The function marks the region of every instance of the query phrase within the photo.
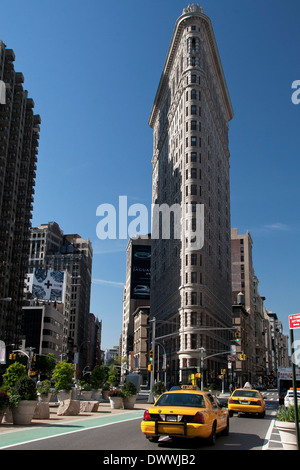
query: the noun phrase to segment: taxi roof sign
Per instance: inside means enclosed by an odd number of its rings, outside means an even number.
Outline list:
[[[196,386],[192,385],[182,385],[182,390],[198,390],[200,389]]]

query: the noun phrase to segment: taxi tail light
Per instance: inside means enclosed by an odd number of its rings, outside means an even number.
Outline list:
[[[194,417],[193,420],[194,423],[204,424],[204,417],[203,413],[199,412],[197,412]]]
[[[143,420],[146,421],[151,421],[152,419],[152,418],[148,410],[147,409],[144,413],[144,415]]]
[[[257,400],[254,404],[259,406],[263,405],[262,404],[261,400]]]
[[[234,401],[231,397],[228,401],[228,403],[234,403]]]

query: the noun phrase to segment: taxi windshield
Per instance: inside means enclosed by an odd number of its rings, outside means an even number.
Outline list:
[[[178,393],[164,393],[158,400],[154,406],[169,406],[190,407],[205,408],[205,403],[202,395],[191,394],[185,393],[182,394]]]
[[[236,390],[233,394],[232,396],[244,397],[253,398],[259,398],[259,393],[255,391],[251,390]]]

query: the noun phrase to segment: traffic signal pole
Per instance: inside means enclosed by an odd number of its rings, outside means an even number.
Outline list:
[[[295,417],[296,437],[298,449],[299,451],[300,449],[299,424],[298,407],[297,392],[296,373],[295,360],[292,360],[292,379],[293,385],[294,401]],[[293,329],[290,329],[290,339],[291,353],[291,357],[294,358],[295,351],[294,346],[294,334]]]
[[[152,390],[154,385],[155,369],[155,337],[156,323],[156,319],[155,317],[151,320],[150,320],[152,323],[152,347],[153,355],[152,366],[150,374],[150,391],[148,399],[148,403],[153,403],[154,399]]]

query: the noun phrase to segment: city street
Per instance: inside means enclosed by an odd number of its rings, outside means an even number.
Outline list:
[[[115,420],[108,422],[102,417],[90,419],[84,419],[79,427],[78,421],[70,422],[63,434],[57,435],[60,431],[58,425],[55,431],[55,425],[51,436],[42,437],[41,433],[36,435],[30,443],[30,435],[26,433],[26,443],[5,447],[10,450],[87,450],[118,451],[130,451],[130,455],[136,454],[139,460],[152,452],[169,451],[176,451],[192,453],[198,450],[265,450],[282,449],[279,437],[273,428],[276,416],[276,410],[278,406],[278,396],[276,391],[264,392],[266,399],[266,416],[264,420],[254,416],[234,415],[230,420],[230,433],[228,437],[222,436],[218,437],[215,446],[210,447],[203,441],[177,440],[173,441],[167,437],[161,438],[158,443],[151,443],[141,434],[140,425],[144,410],[136,410],[114,416]],[[1,435],[1,442],[5,436]],[[147,408],[146,402],[143,407]],[[145,451],[141,455],[140,451]]]

